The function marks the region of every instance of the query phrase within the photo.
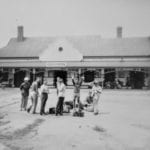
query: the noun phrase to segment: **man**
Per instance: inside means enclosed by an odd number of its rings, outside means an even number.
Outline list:
[[[76,99],[78,103],[79,108],[80,106],[80,88],[82,84],[83,80],[80,76],[79,74],[75,74],[77,75],[74,77],[72,77],[72,82],[74,86],[74,91],[73,100],[73,104],[74,110],[75,112],[76,104]]]
[[[99,113],[98,104],[100,97],[101,92],[102,94],[102,89],[100,85],[99,87],[99,83],[96,79],[94,82],[94,84],[92,88],[93,104],[94,114],[97,115]]]
[[[56,80],[56,90],[57,88],[56,92],[58,96],[58,88],[57,90],[58,85],[60,82],[59,83],[60,77],[57,77]]]
[[[33,82],[31,86],[31,91],[30,96],[32,104],[31,105],[27,110],[28,114],[31,110],[32,115],[33,114],[37,113],[36,112],[36,109],[37,105],[39,92],[38,91],[39,86],[41,82],[41,77],[37,77],[36,79],[37,80]]]
[[[63,115],[63,105],[65,97],[65,88],[66,90],[65,84],[64,84],[62,79],[60,77],[58,84],[57,85],[58,97],[58,101],[56,107],[56,117],[59,113],[59,115]]]
[[[28,101],[29,91],[30,86],[29,79],[30,78],[26,77],[25,76],[24,81],[20,86],[21,94],[22,98],[21,96],[21,106],[20,110],[23,111],[21,110],[26,110]]]
[[[47,81],[45,79],[44,82],[41,87],[41,104],[40,111],[40,115],[41,115],[45,114],[43,115],[47,114],[45,112],[45,108],[46,102],[48,98],[49,90],[47,85]]]

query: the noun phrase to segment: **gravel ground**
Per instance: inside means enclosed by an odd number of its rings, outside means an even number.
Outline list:
[[[86,149],[87,150],[100,150],[98,149],[107,150],[149,150],[150,148],[150,91],[136,90],[104,90],[101,96],[100,102],[99,104],[100,114],[96,116],[89,112],[85,112],[85,117],[81,118],[77,117],[72,117],[72,114],[66,114],[63,116],[56,116],[52,115],[40,116],[39,113],[39,109],[40,101],[37,109],[37,114],[34,115],[19,111],[20,101],[20,94],[19,89],[6,89],[4,90],[0,89],[0,150],[47,150],[51,149],[56,150],[69,150],[73,149],[80,150]],[[46,111],[50,107],[55,106],[57,99],[56,94],[56,90],[52,89],[46,106]],[[66,92],[66,100],[72,100],[72,89],[68,89]],[[88,90],[84,89],[85,90],[81,90],[81,100],[84,100],[87,94]]]

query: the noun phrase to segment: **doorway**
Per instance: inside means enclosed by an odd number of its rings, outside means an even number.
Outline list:
[[[16,87],[20,87],[21,84],[24,80],[24,76],[25,78],[26,72],[24,71],[17,71],[16,73],[15,71],[14,78],[14,86]]]
[[[105,69],[105,75],[104,84],[105,88],[109,88],[113,89],[114,88],[115,74],[116,76],[115,69]]]
[[[144,72],[135,71],[131,71],[130,74],[130,78],[131,88],[134,89],[142,89],[142,88],[144,85]]]
[[[0,71],[0,83],[4,81],[8,81],[9,72],[8,74],[8,72],[4,72]]]
[[[87,71],[85,72],[84,73],[84,82],[90,82],[94,81],[95,75],[95,71]]]
[[[56,70],[55,72],[54,70],[54,83],[53,81],[54,85],[55,86],[56,86],[57,78],[58,77],[62,78],[65,85],[67,85],[67,71],[60,70]]]

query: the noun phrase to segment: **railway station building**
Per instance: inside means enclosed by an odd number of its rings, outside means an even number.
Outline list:
[[[141,89],[150,87],[150,37],[122,37],[122,27],[118,27],[116,31],[116,38],[109,38],[105,39],[98,35],[82,36],[48,37],[28,37],[24,36],[24,30],[23,26],[18,26],[17,31],[17,37],[11,38],[6,46],[0,49],[0,80],[1,84],[5,84],[11,87],[19,87],[23,80],[25,76],[29,77],[31,82],[38,76],[42,76],[42,78],[47,78],[49,86],[54,86],[56,83],[56,79],[58,76],[63,78],[64,81],[67,86],[72,86],[71,78],[74,73],[77,72],[83,76],[84,76],[84,81],[83,85],[87,86],[91,82],[96,78],[100,81],[103,87],[108,88],[116,88],[112,86],[115,81],[119,81],[121,84],[121,88]]]

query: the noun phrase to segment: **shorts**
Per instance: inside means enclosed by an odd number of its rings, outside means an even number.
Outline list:
[[[80,98],[80,93],[74,93],[74,97]]]

